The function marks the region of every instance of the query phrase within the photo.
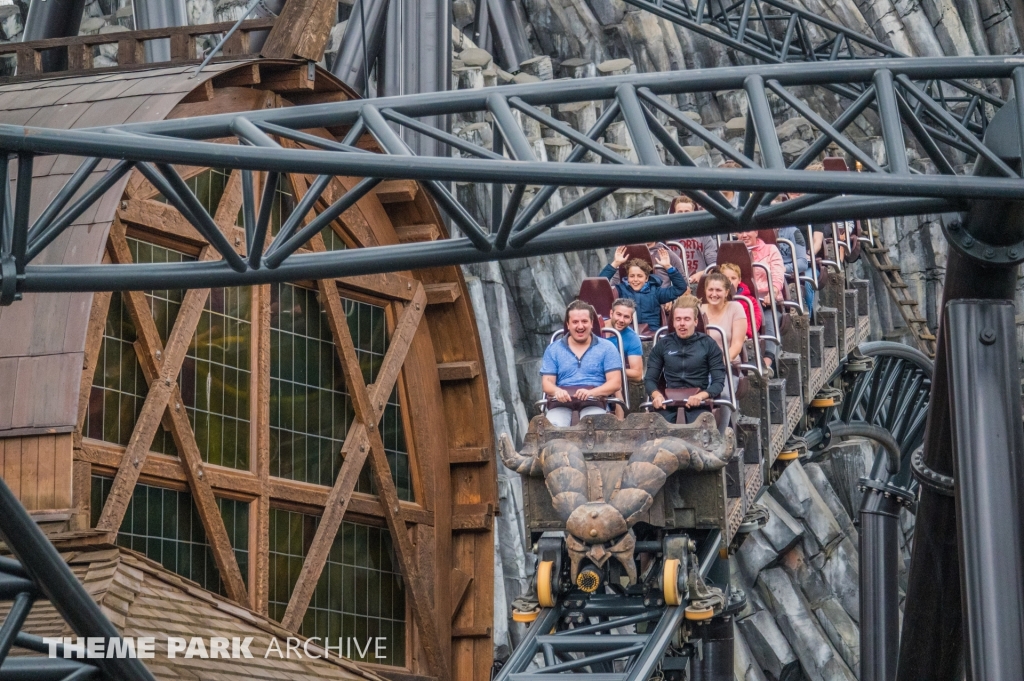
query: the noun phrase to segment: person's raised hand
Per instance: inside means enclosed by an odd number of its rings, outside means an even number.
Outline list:
[[[614,258],[612,263],[613,267],[619,267],[627,261],[627,250],[625,246],[621,246],[616,248]]]
[[[658,249],[658,264],[663,268],[667,270],[672,266],[670,255],[666,249]]]

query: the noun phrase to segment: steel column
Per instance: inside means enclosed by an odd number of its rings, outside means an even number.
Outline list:
[[[389,4],[388,0],[355,0],[331,70],[333,74],[343,80],[358,93],[365,97],[368,91],[368,75],[379,54],[384,41],[385,27]]]
[[[692,681],[734,681],[734,633],[732,616],[719,616],[704,624],[697,625],[701,638],[701,652],[691,657]]]
[[[78,34],[86,0],[53,0],[41,1],[37,0],[29,3],[22,39],[23,42],[53,38],[70,37]],[[42,67],[44,72],[59,71],[67,68],[67,50],[58,48],[44,51],[42,55]]]
[[[183,26],[188,23],[185,0],[133,0],[133,13],[137,30]],[[171,60],[170,38],[144,41],[145,58],[147,62],[166,62]],[[32,4],[41,4],[37,2]]]
[[[967,626],[968,679],[1024,679],[1024,489],[1024,423],[1021,418],[1020,386],[1013,301],[957,301],[947,304],[945,324],[951,404],[952,444],[954,449],[955,489],[963,609]]]
[[[923,486],[919,501],[896,681],[960,681],[964,672],[964,643],[962,579],[957,537],[958,515],[955,500]],[[950,340],[944,330],[949,321],[945,312],[940,322],[923,454],[923,465],[941,475],[954,477],[954,460],[950,367],[952,362]],[[980,259],[950,247],[943,289],[942,310],[949,310],[951,302],[965,299],[1007,301],[1015,299],[1016,265],[988,266]],[[1009,201],[976,201],[964,221],[963,230],[985,244],[1010,245],[1024,238],[1024,203]],[[985,147],[1019,168],[1021,157],[1016,105],[1011,101],[996,114],[985,136]],[[1008,395],[1002,377],[982,388],[991,392],[981,400],[1019,404],[1019,384],[1013,386]],[[975,166],[974,175],[997,176],[1003,173],[1000,167],[982,156]],[[984,413],[985,405],[959,403],[966,417],[975,418]],[[987,640],[976,632],[971,645],[979,650],[988,650]],[[963,528],[973,531],[978,521],[973,506]],[[1003,513],[1020,499],[998,498]],[[958,432],[966,447],[973,447],[972,432]],[[1012,432],[1003,431],[1002,437],[1016,437],[1019,424],[1014,423]],[[1007,541],[1020,541],[1019,526]],[[1009,597],[1016,597],[1022,585],[1016,584]],[[997,480],[989,480],[998,489],[1004,489]],[[1014,644],[1019,655],[1020,638]],[[1019,510],[1012,506],[1015,520]],[[971,665],[986,663],[972,660]],[[975,491],[969,496],[973,503]]]
[[[899,647],[898,554],[898,525],[900,506],[895,497],[878,488],[868,487],[864,489],[860,511],[859,542],[861,681],[891,681],[895,677]],[[883,483],[888,480],[886,452],[879,452],[870,479]]]
[[[480,4],[486,6],[492,32],[491,47],[496,46],[500,54],[502,63],[507,71],[514,72],[519,70],[521,64],[534,56],[526,34],[525,27],[526,22],[517,0],[480,0]]]

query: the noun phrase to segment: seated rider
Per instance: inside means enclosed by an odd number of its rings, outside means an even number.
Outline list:
[[[676,301],[672,311],[672,326],[674,333],[664,335],[651,351],[645,376],[645,385],[655,409],[671,423],[676,423],[677,409],[683,409],[687,423],[691,423],[702,413],[710,413],[710,408],[704,404],[705,400],[717,398],[724,388],[726,373],[722,352],[716,342],[707,335],[696,330],[700,313],[699,301],[696,297],[687,295]],[[675,405],[665,410],[665,399],[673,399]],[[658,384],[664,375],[665,389],[664,394]]]
[[[626,262],[627,254],[625,247],[616,248],[615,259],[602,270],[599,276],[612,279],[621,265],[627,264],[627,282],[613,285],[620,297],[630,299],[635,303],[638,324],[646,324],[653,329],[659,328],[661,324],[661,314],[660,305],[670,302],[687,292],[688,285],[682,273],[672,266],[668,251],[664,249],[658,250],[658,262],[666,271],[670,279],[670,285],[662,286],[657,278],[651,276],[652,272],[651,266],[643,260],[637,259]]]
[[[626,363],[625,372],[628,380],[638,382],[643,380],[643,352],[642,343],[639,336],[632,328],[633,318],[635,311],[635,304],[631,299],[619,298],[612,303],[611,310],[611,315],[605,327],[616,329],[622,339],[623,347],[623,353]],[[619,338],[613,335],[607,338],[617,347]],[[621,399],[622,391],[628,390],[630,386],[623,386],[622,390],[615,395]],[[616,406],[616,414],[619,415],[622,407]]]
[[[689,283],[694,284],[698,283],[709,266],[717,264],[718,242],[714,236],[704,236],[679,239],[685,250],[686,268],[689,275]],[[669,212],[672,214],[693,212],[698,209],[695,203],[688,196],[677,196],[672,202]]]
[[[598,316],[593,307],[585,302],[576,299],[567,307],[565,321],[567,332],[563,338],[549,345],[544,354],[540,370],[543,391],[548,398],[547,420],[557,427],[571,426],[574,411],[579,413],[580,417],[605,413],[607,409],[606,398],[615,395],[621,388],[621,362],[618,350],[612,343],[596,335],[594,331]]]
[[[742,304],[747,320],[747,338],[753,339],[753,328],[760,330],[763,320],[762,310],[755,297],[746,285],[741,280],[742,272],[739,266],[733,263],[724,263],[717,267],[723,275],[724,274],[731,284],[733,289],[732,297],[743,296],[751,300],[754,317],[751,319],[751,307]]]

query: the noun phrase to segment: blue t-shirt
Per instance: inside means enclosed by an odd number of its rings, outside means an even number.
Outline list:
[[[593,335],[591,344],[581,357],[577,358],[568,345],[568,339],[564,337],[558,341],[548,346],[544,354],[540,370],[540,375],[555,375],[557,386],[600,386],[606,382],[606,372],[622,369],[622,365],[617,346],[611,342]]]
[[[643,355],[642,343],[637,333],[631,327],[627,327],[619,332],[622,338],[624,347],[624,353],[626,357]],[[618,337],[612,335],[606,339],[618,348]]]

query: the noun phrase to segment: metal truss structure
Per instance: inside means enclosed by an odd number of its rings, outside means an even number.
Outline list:
[[[688,0],[625,0],[630,4],[668,20],[688,30],[733,49],[762,63],[775,64],[798,62],[832,62],[884,58],[907,58],[906,54],[814,13],[780,0],[739,0],[727,3],[722,0],[697,0],[694,5]],[[990,120],[989,107],[998,108],[1004,103],[1001,99],[974,83],[968,83],[953,76],[941,75],[923,84],[923,89],[936,99],[945,110],[957,117],[962,125],[980,135]],[[849,96],[860,92],[856,84],[836,84],[832,90]]]
[[[16,558],[0,557],[0,601],[12,601],[11,606],[0,627],[0,677],[33,681],[78,681],[91,678],[132,681],[154,681],[154,677],[139,659],[126,657],[78,659],[86,650],[65,650],[63,645],[52,646],[43,638],[21,631],[39,598],[48,600],[79,637],[101,637],[108,641],[119,639],[120,635],[4,481],[0,478],[0,515],[4,520],[0,528],[0,537]],[[13,648],[29,651],[35,655],[9,657]]]
[[[925,88],[937,79],[1012,79],[1016,93],[1024,92],[1024,69],[1018,57],[971,58],[887,59],[769,65],[585,79],[331,103],[70,131],[0,125],[0,149],[16,158],[16,190],[1,197],[0,303],[10,304],[22,292],[147,289],[239,285],[363,274],[520,257],[627,243],[795,224],[964,210],[974,199],[1024,200],[1021,176]],[[32,265],[32,260],[133,168],[143,174],[221,254],[220,261],[148,265]],[[319,231],[385,179],[419,179],[462,236],[445,240],[321,253],[296,253]],[[246,257],[237,254],[174,168],[174,164],[244,170]],[[672,101],[682,94],[742,89],[748,104],[746,134],[739,150],[685,115]],[[687,193],[706,210],[700,213],[595,222],[588,209],[620,189],[657,189]],[[267,245],[271,192],[259,197],[253,191],[253,172],[320,174],[291,216]],[[82,165],[42,213],[30,223],[31,171],[37,157],[58,154],[83,157]],[[786,163],[775,127],[772,108],[789,107],[816,128],[817,139],[792,162]],[[488,148],[416,120],[456,114],[489,121],[493,142]],[[479,221],[450,189],[450,182],[491,183],[495,188],[488,217]],[[864,173],[819,173],[802,170],[831,145],[863,164]],[[540,125],[541,133],[562,135],[574,145],[564,161],[551,162],[539,157],[525,130]],[[594,101],[598,120],[588,132],[579,132],[549,112],[562,104]],[[700,168],[677,140],[680,134],[694,136],[740,168]],[[399,134],[402,129],[436,139],[454,150],[451,157],[416,157]],[[888,162],[879,164],[856,143],[861,122],[881,130]],[[312,210],[334,175],[365,178],[315,216]],[[816,114],[803,99],[818,89],[837,91],[834,116]],[[621,120],[630,137],[636,158],[605,142],[608,127]],[[806,195],[773,207],[770,199],[783,190]],[[929,162],[927,175],[912,160],[908,145]],[[1016,260],[1016,252],[998,248],[993,261]],[[971,163],[987,168],[985,176],[964,174]],[[325,128],[344,133],[340,142],[325,134]],[[735,205],[722,192],[737,192]]]

